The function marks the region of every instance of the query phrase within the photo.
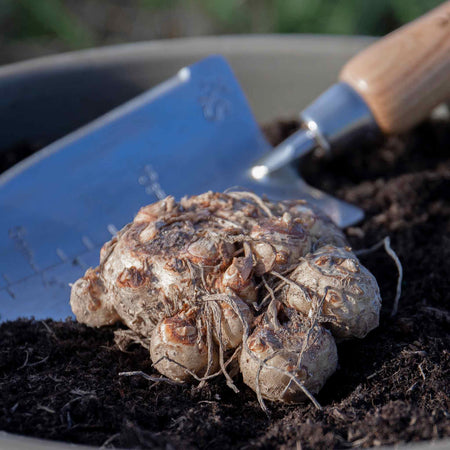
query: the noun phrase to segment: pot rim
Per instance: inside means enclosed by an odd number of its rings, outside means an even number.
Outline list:
[[[91,64],[95,62],[104,63],[115,61],[119,58],[124,61],[131,57],[135,60],[135,55],[141,52],[148,54],[154,54],[161,58],[170,59],[177,55],[187,52],[194,54],[201,54],[214,48],[227,53],[252,54],[270,54],[274,52],[281,53],[294,54],[300,51],[316,54],[348,54],[349,49],[359,50],[363,46],[368,45],[378,38],[369,36],[361,36],[298,34],[241,34],[243,35],[206,36],[182,38],[164,39],[102,46],[36,57],[3,65],[0,65],[0,77],[3,77],[49,67],[56,69],[62,65],[72,65],[87,62]]]

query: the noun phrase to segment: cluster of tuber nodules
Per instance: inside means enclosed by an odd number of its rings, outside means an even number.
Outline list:
[[[90,270],[73,285],[70,302],[78,321],[96,327],[121,322],[127,326],[136,341],[148,346],[154,367],[165,376],[175,381],[205,380],[222,373],[233,387],[232,377],[240,370],[244,380],[261,398],[286,402],[299,402],[319,391],[336,368],[338,359],[335,340],[361,338],[378,325],[381,300],[376,280],[360,263],[349,247],[342,232],[323,214],[302,200],[272,203],[251,193],[238,191],[225,194],[210,192],[176,201],[171,197],[141,208],[134,220],[101,248],[99,266]]]

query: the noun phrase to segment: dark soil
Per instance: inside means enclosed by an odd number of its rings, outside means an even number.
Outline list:
[[[365,209],[367,216],[363,223],[346,230],[354,249],[368,248],[388,235],[404,267],[403,291],[397,316],[390,318],[397,279],[396,267],[382,249],[361,258],[379,280],[383,301],[381,326],[364,339],[339,344],[340,367],[317,397],[324,409],[318,410],[311,404],[291,406],[269,404],[270,418],[261,411],[254,393],[239,380],[240,395],[236,395],[219,379],[202,388],[149,382],[140,377],[119,377],[118,372],[138,370],[153,374],[147,351],[137,345],[125,354],[114,347],[113,328],[91,329],[73,322],[41,322],[20,320],[3,324],[0,329],[0,429],[25,435],[112,447],[165,448],[343,448],[437,439],[450,436],[450,404],[449,400],[450,358],[450,123],[429,121],[406,136],[392,138],[379,150],[359,149],[330,161],[311,160],[303,165],[303,175],[313,184]],[[296,122],[282,122],[266,128],[273,142],[279,141],[297,127]]]
[[[30,145],[26,143],[21,143],[8,149],[0,151],[0,174],[18,162],[36,152],[39,149],[34,145]]]

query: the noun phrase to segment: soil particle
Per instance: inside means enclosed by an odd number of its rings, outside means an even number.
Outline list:
[[[379,149],[356,149],[329,161],[312,158],[302,163],[302,175],[312,184],[361,207],[366,211],[365,221],[346,230],[354,250],[368,248],[387,236],[403,264],[404,278],[398,314],[390,318],[397,280],[395,265],[382,249],[360,258],[378,280],[383,300],[380,326],[365,338],[338,344],[339,368],[317,397],[324,409],[318,410],[311,404],[288,406],[269,403],[270,418],[261,411],[254,393],[238,379],[237,384],[241,392],[237,395],[227,387],[224,380],[216,380],[201,388],[148,381],[139,376],[123,377],[118,372],[139,370],[151,375],[160,376],[152,369],[148,352],[137,344],[124,353],[115,346],[113,333],[118,327],[92,329],[69,320],[64,322],[21,320],[0,325],[0,429],[14,433],[85,444],[140,448],[290,448],[317,449],[365,447],[450,437],[450,352],[450,152],[450,124],[446,122],[426,122],[407,135],[391,138]],[[266,127],[266,133],[274,144],[299,127],[295,121],[281,121]]]

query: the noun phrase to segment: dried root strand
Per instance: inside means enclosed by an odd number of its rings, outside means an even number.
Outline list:
[[[324,294],[319,302],[315,306],[312,311],[310,319],[310,324],[308,328],[306,333],[306,337],[303,341],[301,349],[298,356],[296,368],[301,368],[303,356],[308,347],[312,347],[316,342],[318,335],[316,335],[316,341],[310,342],[311,335],[313,331],[319,324],[321,322],[323,306],[325,299],[328,293],[328,287],[327,287]],[[284,396],[289,388],[290,382],[283,391],[282,396]]]
[[[268,217],[273,217],[273,213],[270,209],[261,198],[252,192],[246,191],[230,191],[229,190],[228,195],[236,199],[240,200],[245,199],[253,201],[267,216]]]
[[[258,401],[261,407],[265,413],[269,415],[269,412],[264,402],[261,392],[260,378],[261,370],[264,368],[268,368],[276,371],[280,374],[289,377],[290,380],[287,384],[280,397],[281,399],[292,384],[290,383],[295,383],[302,391],[308,399],[312,402],[316,409],[320,410],[323,408],[318,401],[306,387],[303,382],[296,377],[292,371],[284,370],[278,367],[269,365],[268,362],[279,354],[281,352],[275,352],[263,360],[259,360],[260,364],[256,376],[256,390]]]
[[[164,382],[168,384],[177,385],[182,385],[183,383],[171,379],[163,376],[152,376],[147,374],[142,371],[128,371],[126,372],[120,372],[119,371],[118,376],[128,377],[135,376],[139,376],[149,381],[156,383],[160,382]]]
[[[367,249],[363,249],[355,251],[356,256],[364,255],[372,253],[377,250],[383,246],[386,252],[391,258],[394,262],[396,266],[398,272],[396,288],[396,293],[394,298],[393,307],[391,313],[391,317],[394,317],[398,311],[399,301],[401,297],[403,278],[403,267],[400,260],[395,252],[391,246],[390,237],[388,236],[382,240],[371,247]]]
[[[291,279],[286,277],[279,273],[271,270],[270,274],[271,274],[282,280],[286,285],[289,285],[296,289],[300,290],[307,300],[311,301],[310,295],[309,294],[303,285]],[[283,285],[279,287],[283,287],[285,285]]]
[[[181,363],[167,356],[162,356],[161,358],[151,364],[156,368],[157,365],[164,361],[166,361],[179,367],[182,369],[195,380],[199,382],[199,383],[203,382],[208,381],[217,377],[223,373],[221,369],[213,373],[207,375],[201,376],[198,375],[187,367]],[[225,369],[233,360],[235,360],[239,349],[236,349],[235,351],[227,361],[225,361],[224,365]],[[184,382],[179,382],[180,384],[184,384]]]
[[[225,366],[224,355],[225,351],[223,346],[222,327],[222,312],[220,306],[216,303],[212,302],[209,306],[211,308],[215,326],[215,330],[218,337],[219,349],[219,361],[221,372],[225,376],[227,384],[235,393],[239,393],[239,390],[233,382],[231,377],[227,371]]]
[[[401,263],[397,255],[390,245],[390,237],[385,237],[384,242],[385,250],[393,260],[395,262],[398,272],[397,284],[396,289],[396,294],[394,300],[394,304],[393,308],[391,312],[391,317],[393,317],[397,314],[402,287],[403,277],[403,268]]]

